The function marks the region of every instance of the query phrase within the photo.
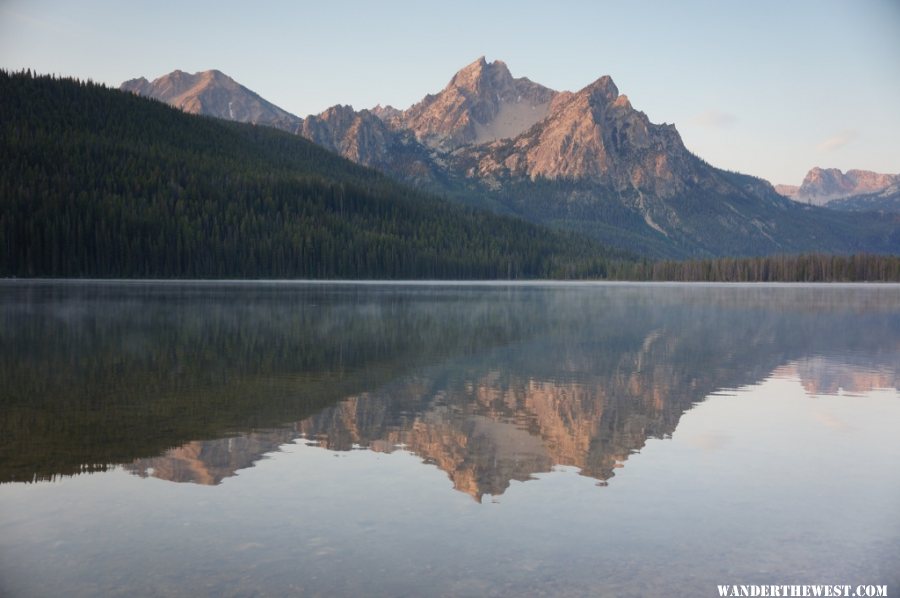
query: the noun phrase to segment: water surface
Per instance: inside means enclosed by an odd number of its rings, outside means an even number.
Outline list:
[[[0,596],[73,595],[715,595],[715,584],[774,583],[897,584],[900,558],[900,393],[900,287],[887,285],[828,286],[560,284],[512,285],[0,282]]]

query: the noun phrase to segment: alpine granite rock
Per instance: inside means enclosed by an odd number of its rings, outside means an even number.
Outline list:
[[[356,111],[350,106],[336,105],[316,116],[310,115],[302,123],[297,132],[302,136],[342,156],[360,164],[378,169],[409,182],[426,185],[438,178],[440,174],[428,150],[417,143],[411,132],[391,130],[373,111],[366,110]]]
[[[188,113],[199,114],[229,120],[269,126],[295,133],[303,120],[269,102],[218,70],[210,70],[191,74],[178,70],[150,81],[143,77],[124,82],[119,89],[163,101]]]
[[[872,193],[884,190],[893,183],[900,181],[900,176],[884,174],[861,170],[848,170],[845,174],[835,168],[823,169],[816,167],[809,171],[800,187],[797,199],[820,205],[834,199],[841,199],[857,195]]]
[[[621,95],[610,77],[604,76],[575,94],[561,94],[541,124],[512,139],[474,147],[459,154],[465,160],[475,160],[474,169],[470,166],[466,174],[481,178],[514,177],[541,178],[552,180],[586,180],[609,185],[617,189],[645,188],[662,197],[670,196],[683,189],[691,175],[695,160],[684,147],[673,125],[653,125],[644,113],[634,110],[626,96]]]
[[[389,107],[380,110],[381,115],[394,127],[411,130],[420,141],[433,148],[444,150],[452,150],[465,145],[478,144],[516,136],[545,118],[557,93],[526,78],[513,78],[505,63],[500,60],[488,63],[483,56],[458,72],[441,92],[426,97],[405,111],[399,112]]]
[[[807,174],[799,187],[784,185],[775,186],[777,190],[784,195],[803,203],[850,211],[855,210],[875,210],[896,207],[900,202],[900,175],[883,174],[870,171],[850,169],[845,173],[838,169],[813,167]]]

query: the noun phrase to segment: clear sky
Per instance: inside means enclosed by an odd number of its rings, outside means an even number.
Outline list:
[[[714,165],[767,178],[773,182],[798,184],[811,166],[855,168],[900,174],[900,0],[623,1],[549,2],[469,0],[376,2],[304,1],[241,2],[82,0],[0,0],[0,66],[9,69],[31,68],[39,72],[88,78],[115,86],[138,75],[154,78],[178,68],[189,72],[217,68],[284,109],[304,117],[340,102],[362,109],[380,103],[403,108],[446,85],[454,72],[482,55],[506,62],[514,76],[524,76],[558,90],[576,90],[607,73],[622,91],[655,122],[674,122],[690,149]]]

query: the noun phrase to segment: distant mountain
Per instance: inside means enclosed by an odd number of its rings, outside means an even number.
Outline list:
[[[488,62],[482,57],[456,73],[445,88],[402,111],[389,105],[358,111],[349,106],[335,106],[299,122],[295,132],[360,164],[371,166],[401,180],[467,204],[517,216],[536,223],[574,230],[604,243],[652,256],[693,257],[810,252],[898,252],[898,222],[861,215],[843,216],[788,201],[767,182],[757,178],[716,169],[687,150],[673,124],[653,124],[646,114],[635,109],[607,75],[575,93],[555,91],[524,78],[514,78],[503,61]],[[877,191],[881,180],[849,172],[844,178],[853,178],[855,188]],[[796,191],[801,195],[813,187],[812,181]],[[235,114],[224,118],[248,120]],[[222,112],[200,111],[218,117]],[[131,85],[140,94],[142,85]]]
[[[838,169],[813,167],[807,174],[799,187],[788,185],[776,185],[775,189],[783,195],[802,203],[846,211],[900,211],[900,175],[885,174],[862,170],[849,170],[845,173]]]
[[[777,184],[773,187],[779,194],[785,197],[792,199],[796,199],[799,192],[800,187],[796,185]]]
[[[900,175],[883,174],[861,170],[848,170],[845,174],[835,168],[824,169],[816,167],[808,172],[797,194],[797,200],[819,205],[823,205],[834,199],[842,199],[858,195],[876,193],[885,189],[891,185],[900,181]]]
[[[269,126],[296,133],[303,120],[269,102],[218,70],[210,70],[191,74],[178,70],[150,81],[142,77],[124,82],[119,89],[162,101],[191,114],[198,114],[236,121]]]

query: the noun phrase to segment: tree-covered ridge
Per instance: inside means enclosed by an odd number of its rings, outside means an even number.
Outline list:
[[[91,83],[20,73],[0,73],[0,276],[245,278],[516,278],[606,276],[614,256],[610,250],[572,234],[559,233],[515,219],[463,208],[403,186],[370,169],[357,166],[301,138],[271,129],[187,115],[160,103]]]

